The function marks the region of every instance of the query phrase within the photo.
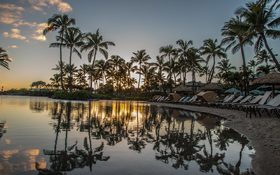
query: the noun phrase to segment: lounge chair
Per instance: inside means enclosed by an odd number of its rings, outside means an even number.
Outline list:
[[[196,95],[195,95],[188,100],[183,103],[188,104],[195,102],[197,100],[198,96]]]
[[[261,115],[262,114],[260,113],[265,112],[270,116],[274,114],[277,114],[275,115],[279,116],[280,107],[279,109],[280,103],[280,94],[278,94],[278,95],[271,99],[264,105],[259,105],[249,106],[246,112],[246,117],[249,111],[250,115],[251,118],[252,111],[256,117],[257,114],[258,113],[260,117]]]
[[[232,101],[234,99],[235,95],[233,94],[229,95],[228,95],[221,101],[216,102],[212,103],[208,103],[208,106],[211,107],[220,107],[226,103],[228,103]]]
[[[278,115],[279,109],[280,111],[279,105],[280,107],[280,94],[278,94],[278,95],[271,99],[266,105],[258,106],[256,107],[260,109],[260,112],[265,111],[269,114],[267,115],[271,115],[275,114]]]
[[[224,107],[231,109],[238,109],[237,107],[242,104],[249,102],[253,97],[254,96],[249,95],[245,97],[244,96],[240,96],[237,98],[231,103],[226,104],[226,106]]]

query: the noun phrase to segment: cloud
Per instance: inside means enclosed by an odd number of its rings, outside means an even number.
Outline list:
[[[9,45],[8,48],[12,48],[15,49],[19,47],[16,45]]]
[[[20,40],[28,41],[26,37],[22,35],[21,34],[21,30],[20,30],[16,28],[12,28],[10,32],[3,32],[3,36],[6,38],[10,38]]]
[[[37,11],[44,11],[44,8],[46,8],[50,6],[55,6],[59,12],[66,13],[72,11],[72,8],[70,4],[66,2],[63,1],[65,0],[28,0],[31,5],[32,9],[33,9]]]
[[[24,8],[19,6],[17,6],[14,4],[2,3],[4,4],[0,4],[0,9],[5,10],[14,11],[19,14],[22,14],[20,13],[24,12]]]
[[[22,20],[20,20],[16,22],[12,25],[16,27],[24,26],[33,27],[37,25],[37,23],[35,22],[29,22]]]
[[[40,41],[45,41],[46,39],[45,35],[43,35],[43,30],[47,27],[47,23],[40,23],[35,26],[35,29],[36,27],[35,32],[32,36],[33,39]]]
[[[8,24],[12,24],[16,22],[21,19],[22,13],[24,12],[24,8],[16,5],[14,4],[4,3],[0,3],[0,23]]]
[[[20,18],[21,17],[13,12],[5,11],[6,10],[0,12],[0,23],[8,24],[12,24],[17,22]]]

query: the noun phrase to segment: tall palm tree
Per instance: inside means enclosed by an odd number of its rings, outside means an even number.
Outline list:
[[[193,48],[190,48],[187,52],[187,64],[192,73],[192,80],[193,86],[192,85],[193,93],[194,95],[195,91],[195,87],[194,87],[196,79],[195,73],[199,71],[201,68],[201,67],[200,63],[204,62],[204,61],[200,54],[198,49],[191,47]]]
[[[178,50],[179,58],[182,58],[182,61],[186,62],[187,60],[187,52],[190,46],[193,45],[193,41],[192,40],[188,41],[179,40],[175,43],[180,47],[176,50]],[[181,65],[184,67],[182,67],[184,72],[183,73],[183,85],[185,85],[186,81],[186,76],[187,70],[186,68],[188,67],[182,65],[186,65],[184,64]]]
[[[213,64],[209,74],[208,82],[206,83],[211,83],[212,80],[214,76],[215,72],[216,57],[221,58],[226,58],[227,55],[226,55],[224,47],[223,49],[220,44],[217,44],[217,39],[213,40],[214,39],[206,39],[208,40],[204,40],[203,46],[201,48],[201,54],[207,56],[207,60],[213,59]]]
[[[9,63],[8,62],[12,61],[10,60],[8,55],[6,51],[5,49],[4,51],[4,49],[0,47],[0,65],[5,68],[9,70]]]
[[[242,22],[242,18],[239,16],[234,17],[236,18],[232,18],[227,22],[226,22],[222,30],[222,36],[224,36],[223,40],[222,41],[222,45],[227,43],[227,47],[225,49],[226,51],[231,48],[232,48],[232,53],[235,54],[239,49],[241,52],[241,56],[243,63],[243,72],[246,72],[246,62],[244,50],[244,46],[250,44],[248,45],[253,45],[253,43],[250,37],[247,36],[247,32],[249,28],[249,25],[243,21]],[[247,93],[248,91],[247,84],[248,86],[248,77],[244,77],[245,92]],[[243,75],[247,75],[246,73]]]
[[[239,50],[241,51],[241,55],[243,63],[243,68],[245,71],[246,67],[246,61],[244,51],[244,46],[248,44],[250,45],[254,44],[253,43],[250,38],[247,37],[247,30],[249,29],[249,25],[244,22],[240,16],[236,16],[235,18],[231,18],[228,22],[226,22],[222,30],[222,36],[224,37],[221,43],[223,44],[221,45],[227,44],[227,46],[225,49],[226,51],[231,48],[232,48],[232,53],[234,54]]]
[[[49,18],[47,24],[49,25],[43,30],[43,34],[46,35],[48,32],[53,31],[58,31],[60,37],[63,38],[65,32],[69,26],[74,25],[75,25],[75,19],[71,18],[68,17],[68,15],[62,14],[56,14]],[[62,61],[63,63],[62,56],[62,39],[61,41],[61,45],[59,45],[60,53],[60,61],[59,65],[61,66],[60,69],[60,79],[61,87],[64,91],[63,76],[63,72]]]
[[[172,64],[171,63],[172,55],[174,54],[175,50],[172,45],[168,45],[166,46],[160,47],[159,51],[162,55],[163,57],[167,57],[168,59],[169,64]],[[170,91],[172,91],[172,77],[171,73],[172,74],[170,70],[169,75],[169,82],[168,82],[170,87]],[[170,66],[172,65],[168,65]]]
[[[105,58],[106,59],[108,58],[108,54],[107,49],[108,51],[108,46],[115,46],[115,43],[110,41],[103,41],[103,36],[99,33],[99,29],[94,33],[88,33],[85,38],[85,44],[81,47],[81,51],[88,50],[89,50],[88,55],[88,60],[92,65],[92,69],[94,69],[95,62],[97,53],[100,52]],[[92,76],[90,76],[90,89],[92,89]]]
[[[280,65],[275,55],[272,51],[268,44],[267,37],[269,37],[273,39],[279,39],[280,37],[280,31],[278,28],[280,25],[280,18],[278,15],[276,18],[276,9],[277,11],[279,5],[278,0],[274,1],[270,6],[270,4],[269,0],[259,0],[256,2],[252,2],[246,3],[246,7],[241,7],[236,10],[236,14],[241,16],[244,17],[245,22],[250,26],[247,32],[249,36],[253,36],[257,37],[257,40],[255,44],[255,51],[258,52],[262,49],[263,45],[264,45],[267,51],[268,51],[272,58],[279,72],[280,70]]]
[[[81,55],[78,49],[80,47],[84,44],[82,38],[83,40],[83,36],[80,30],[76,28],[68,28],[63,37],[59,36],[57,37],[58,41],[62,41],[59,43],[51,43],[50,47],[54,47],[61,46],[69,48],[70,52],[69,57],[69,66],[72,67],[72,54],[73,52],[76,53],[79,58],[81,58]],[[70,69],[69,74],[70,74],[70,78],[69,82],[70,92],[72,92],[72,84],[73,78],[72,73],[73,73],[72,69]]]
[[[138,50],[137,52],[133,52],[133,55],[135,56],[131,57],[131,61],[134,63],[138,63],[139,65],[138,70],[141,70],[141,69],[144,63],[145,65],[150,58],[151,60],[151,57],[147,54],[145,50]],[[138,74],[139,74],[138,85],[138,89],[140,88],[141,74],[142,74],[141,71],[139,71]]]

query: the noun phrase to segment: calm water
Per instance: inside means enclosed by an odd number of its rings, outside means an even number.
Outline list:
[[[99,175],[111,174],[122,175],[129,174],[133,175],[137,174],[141,175],[156,174],[166,175],[173,174],[236,174],[244,174],[250,168],[251,160],[250,156],[254,151],[247,146],[248,141],[245,137],[230,129],[223,126],[222,122],[216,117],[203,114],[168,108],[153,106],[144,103],[129,101],[108,101],[84,102],[64,102],[38,97],[20,97],[0,96],[0,122],[6,122],[0,126],[0,175],[23,174],[92,174]]]

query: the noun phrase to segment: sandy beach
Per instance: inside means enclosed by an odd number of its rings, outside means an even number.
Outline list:
[[[280,119],[273,117],[269,117],[265,116],[259,117],[246,118],[246,113],[241,111],[213,108],[206,107],[185,105],[177,104],[161,103],[157,103],[151,102],[150,104],[161,106],[178,108],[183,109],[199,112],[203,112],[223,117],[227,119],[225,125],[229,127],[234,129],[240,133],[245,135],[250,141],[249,145],[253,146],[256,152],[253,156],[252,165],[253,172],[257,175],[279,175],[280,165],[280,126]]]

